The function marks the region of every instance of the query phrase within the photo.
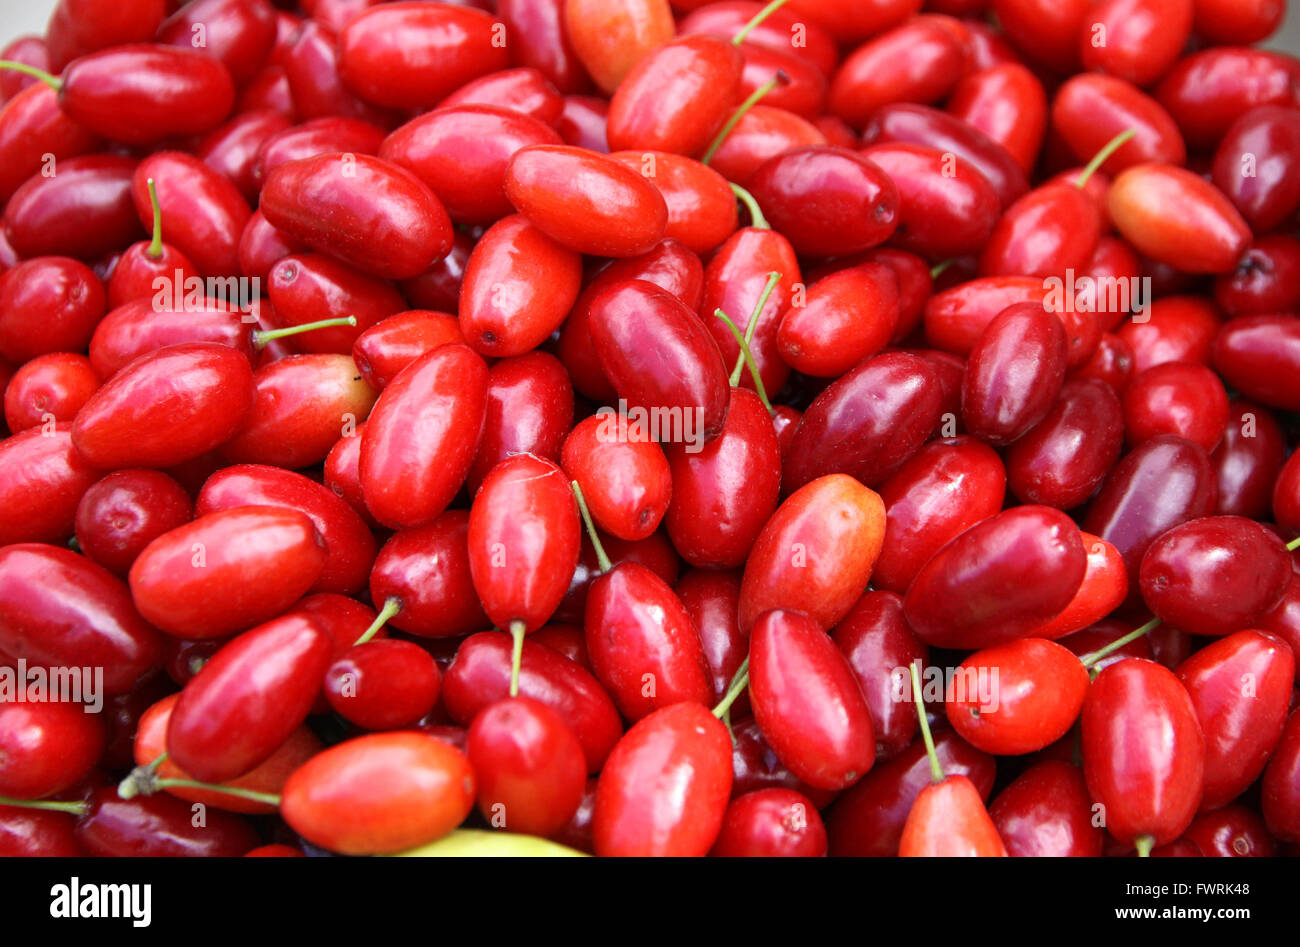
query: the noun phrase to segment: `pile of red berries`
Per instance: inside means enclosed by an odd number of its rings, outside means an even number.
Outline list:
[[[1284,0],[415,0],[60,0],[44,37],[19,38],[0,53],[0,365],[8,436],[0,442],[0,855],[556,854],[641,855],[1261,855],[1300,852],[1300,556],[1300,331],[1300,59],[1254,47],[1280,25]]]

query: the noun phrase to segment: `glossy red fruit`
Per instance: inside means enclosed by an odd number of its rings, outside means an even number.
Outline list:
[[[811,800],[803,794],[790,789],[770,788],[747,793],[734,798],[726,810],[721,830],[710,854],[714,857],[822,857],[827,849],[826,831],[819,813]]]
[[[88,266],[66,257],[42,257],[20,262],[0,274],[0,356],[13,362],[23,362],[43,354],[60,351],[77,352],[85,349],[99,320],[105,315],[106,299],[103,284]]]
[[[256,792],[278,794],[293,771],[325,747],[306,726],[299,726],[265,761],[227,785]],[[133,744],[133,761],[136,766],[149,766],[167,750],[167,734],[172,714],[181,694],[172,694],[147,709],[140,717]],[[277,810],[271,805],[223,792],[172,785],[166,792],[188,802],[197,803],[220,810],[251,814],[272,814]],[[194,779],[192,775],[167,758],[157,769],[159,779]]]
[[[904,593],[921,567],[945,544],[969,528],[1001,511],[1006,494],[1007,474],[996,452],[975,439],[963,437],[934,442],[922,448],[879,488],[886,511],[886,531],[880,555],[872,575],[873,587]]]
[[[135,146],[153,145],[172,137],[204,133],[218,126],[229,114],[235,102],[235,87],[229,71],[220,61],[196,50],[151,44],[132,44],[106,49],[75,59],[63,72],[58,104],[73,120],[104,138]]]
[[[695,253],[704,254],[716,249],[736,230],[738,217],[737,201],[726,178],[713,169],[691,158],[665,152],[631,150],[611,153],[610,158],[636,171],[653,184],[663,197],[668,209],[668,221],[665,233],[667,239],[678,241]]]
[[[827,631],[846,615],[865,590],[881,547],[885,530],[885,511],[879,495],[845,474],[831,474],[808,483],[785,500],[760,532],[744,568],[739,613],[741,629],[748,632],[763,613],[773,609],[804,612]]]
[[[1090,534],[1080,532],[1087,554],[1087,561],[1084,579],[1069,605],[1054,617],[1035,628],[1032,636],[1051,640],[1056,640],[1087,628],[1102,620],[1126,601],[1129,591],[1129,580],[1123,559],[1114,545]]]
[[[140,679],[159,665],[162,645],[159,635],[137,613],[126,585],[101,566],[64,548],[34,543],[8,545],[0,549],[0,648],[34,666],[104,668],[103,691],[108,696],[129,692]]]
[[[206,481],[197,498],[194,511],[197,517],[241,506],[269,506],[295,510],[309,517],[327,549],[327,556],[320,576],[309,591],[354,594],[366,585],[377,551],[374,536],[359,515],[328,488],[300,474],[267,465],[236,465],[220,470]]]
[[[671,500],[664,523],[676,550],[696,568],[736,568],[743,563],[759,534],[778,505],[780,486],[780,448],[769,414],[755,394],[744,389],[733,389],[726,422],[719,436],[705,445],[695,442],[668,445],[667,455],[671,478]]]
[[[1069,72],[1079,65],[1079,42],[1089,7],[1087,0],[994,0],[991,7],[1003,29],[1007,39],[1016,51],[1031,59],[1034,64],[1056,73]]]
[[[1123,445],[1123,419],[1121,403],[1111,388],[1103,382],[1091,379],[1072,379],[1062,386],[1059,398],[1043,419],[1009,447],[1005,456],[1007,482],[1013,494],[1023,502],[1049,506],[1064,510],[1075,508],[1092,496],[1120,455]]]
[[[1127,441],[1134,446],[1161,434],[1175,435],[1198,444],[1212,452],[1222,439],[1228,420],[1228,399],[1222,383],[1213,371],[1201,365],[1171,362],[1153,367],[1136,376],[1124,395],[1124,411]]]
[[[297,337],[297,344],[303,351],[320,354],[349,352],[360,334],[385,318],[408,308],[404,298],[389,281],[369,276],[330,257],[305,253],[284,257],[273,266],[267,279],[267,289],[271,304],[268,314],[270,323],[280,328],[310,323],[325,317],[354,317],[357,323],[355,327],[339,326],[312,331]]]
[[[257,187],[264,185],[268,175],[278,167],[292,161],[327,154],[347,153],[373,155],[378,154],[385,137],[382,129],[364,120],[342,116],[331,116],[313,119],[280,131],[268,138],[260,147],[255,157],[253,173]]]
[[[1278,535],[1250,519],[1232,516],[1206,516],[1174,527],[1152,542],[1142,559],[1139,579],[1143,600],[1156,616],[1172,626],[1194,634],[1220,636],[1253,626],[1278,604],[1292,576],[1291,559]]]
[[[269,223],[309,246],[378,277],[404,279],[418,276],[449,251],[452,243],[451,221],[435,195],[414,174],[381,158],[348,153],[305,158],[282,165],[269,174],[261,194],[260,208]]]
[[[980,792],[967,776],[955,775],[946,777],[925,787],[917,797],[907,818],[899,844],[899,857],[1007,857],[1007,852],[986,809]]]
[[[1064,736],[1077,720],[1089,683],[1088,672],[1072,652],[1053,642],[1040,638],[1024,638],[980,650],[966,658],[958,668],[946,692],[944,708],[955,730],[973,746],[996,755],[1019,755],[1043,749]]]
[[[530,635],[523,643],[519,680],[519,695],[537,700],[558,712],[581,742],[589,773],[599,772],[609,753],[622,734],[622,725],[617,711],[609,696],[592,674],[579,665],[542,644],[535,643]],[[484,632],[467,638],[458,649],[455,659],[444,675],[441,700],[452,719],[467,726],[485,708],[509,695],[511,671],[511,636],[500,632]]]
[[[622,562],[593,580],[588,591],[584,621],[588,654],[595,674],[627,719],[639,720],[669,705],[685,701],[707,705],[713,698],[713,689],[700,638],[687,610],[668,584],[647,567],[635,562]]]
[[[331,707],[348,721],[368,730],[392,730],[413,726],[432,710],[437,700],[440,677],[437,665],[429,652],[411,642],[387,639],[373,640],[351,647],[329,665],[324,678],[325,693]]]
[[[1266,105],[1295,106],[1295,86],[1300,70],[1294,58],[1271,51],[1234,46],[1208,48],[1186,56],[1167,74],[1156,90],[1156,96],[1176,121],[1191,145],[1206,148],[1219,141],[1236,120],[1255,106]]]
[[[460,824],[472,809],[476,788],[474,773],[466,756],[452,745],[423,733],[400,732],[362,736],[331,747],[305,764],[286,782],[280,813],[291,828],[308,841],[337,853],[355,855],[390,854],[439,839]]]
[[[846,58],[835,74],[828,93],[827,109],[855,127],[861,128],[877,109],[892,102],[906,101],[928,103],[940,100],[948,94],[967,67],[965,51],[953,33],[934,21],[921,19],[897,27],[865,43]]]
[[[353,345],[352,358],[364,378],[376,389],[382,389],[404,368],[421,356],[444,344],[465,342],[456,317],[447,313],[416,309],[397,313],[382,320],[361,334]]]
[[[1049,184],[1029,192],[1009,207],[996,225],[981,255],[980,270],[983,275],[1027,275],[1063,278],[1071,270],[1081,270],[1091,259],[1097,248],[1101,233],[1101,217],[1092,199],[1078,188],[1069,185]]]
[[[1281,737],[1291,699],[1288,689],[1294,678],[1295,657],[1281,639],[1258,630],[1243,630],[1207,645],[1178,666],[1176,673],[1190,696],[1205,737],[1206,750],[1202,810],[1214,809],[1236,798],[1259,776]]]
[[[1183,839],[1195,845],[1205,857],[1274,857],[1277,846],[1264,821],[1254,810],[1241,805],[1229,805],[1224,808],[1200,814],[1183,835]]]
[[[1213,343],[1213,365],[1226,382],[1247,396],[1271,407],[1291,411],[1300,410],[1300,385],[1297,381],[1300,364],[1300,319],[1293,315],[1247,316],[1225,323]]]
[[[0,200],[6,200],[22,185],[41,170],[47,155],[52,155],[56,163],[94,150],[99,144],[99,138],[69,117],[59,107],[56,92],[42,82],[13,96],[0,110]],[[19,73],[4,72],[4,79]]]
[[[1001,792],[989,807],[989,813],[1011,857],[1101,857],[1105,839],[1105,831],[1095,824],[1093,804],[1082,772],[1078,767],[1062,761],[1046,760],[1029,768]]]
[[[334,648],[328,636],[313,620],[299,616],[285,616],[263,624],[239,636],[220,650],[186,686],[171,715],[167,733],[167,749],[171,760],[200,780],[219,783],[242,775],[269,758],[305,719],[318,692]]]
[[[875,740],[868,706],[847,659],[814,619],[803,613],[779,610],[765,612],[752,627],[750,650],[750,700],[761,732],[783,763],[801,780],[819,789],[842,789],[853,784],[872,767],[875,759]]]
[[[464,482],[478,446],[485,411],[488,370],[480,357],[464,345],[447,345],[426,354],[403,370],[384,390],[370,415],[361,444],[360,477],[367,507],[378,520],[393,528],[421,525],[432,521],[446,508]]]
[[[899,193],[899,224],[893,236],[893,245],[936,260],[976,253],[982,248],[995,226],[1000,210],[999,196],[987,179],[972,165],[938,149],[918,144],[889,143],[871,145],[863,150],[862,155],[884,170],[894,183]]]
[[[75,832],[76,820],[69,813],[5,806],[0,808],[0,854],[4,857],[53,857],[76,858],[83,857],[83,852],[77,842]]]
[[[268,58],[276,39],[276,16],[274,8],[265,0],[198,0],[172,14],[159,27],[158,40],[180,47],[192,46],[198,25],[212,37],[205,48],[206,54],[225,64],[236,84],[241,85],[249,80]]]
[[[696,310],[700,304],[704,271],[698,257],[677,241],[666,239],[648,254],[613,262],[599,271],[590,281],[565,321],[557,341],[556,352],[579,392],[596,401],[614,402],[618,395],[601,367],[590,333],[591,304],[607,288],[630,279],[643,280],[654,284],[674,295],[689,309]]]
[[[347,436],[370,414],[378,393],[365,382],[349,356],[336,354],[291,355],[269,363],[254,373],[254,403],[244,427],[220,449],[225,459],[235,462],[267,464],[289,468],[306,468],[321,462],[341,435]]]
[[[96,790],[89,800],[90,813],[76,825],[76,841],[85,854],[94,857],[208,857],[225,858],[241,856],[259,844],[258,835],[248,822],[236,814],[210,809],[202,826],[196,826],[191,804],[162,793],[122,800],[115,786]]]
[[[510,63],[504,26],[482,11],[447,5],[432,7],[422,3],[405,2],[365,10],[347,22],[339,34],[339,74],[343,81],[365,100],[384,107],[416,111],[429,110],[457,88],[474,79],[505,68]]]
[[[136,558],[155,539],[193,519],[193,501],[187,492],[172,478],[162,472],[142,469],[114,471],[97,482],[83,495],[76,511],[76,538],[83,554],[124,579]]]
[[[866,360],[823,391],[804,414],[797,427],[784,462],[784,489],[794,490],[819,477],[835,473],[849,474],[868,486],[878,486],[899,469],[938,425],[941,407],[938,377],[927,361],[906,353],[891,352]]]
[[[673,485],[669,464],[662,448],[645,433],[630,429],[626,438],[619,436],[616,415],[607,412],[587,419],[576,426],[564,442],[561,462],[566,475],[581,486],[593,519],[602,530],[628,541],[644,539],[656,530],[668,509]]]
[[[489,224],[512,213],[514,209],[504,191],[506,168],[517,150],[533,145],[560,145],[560,135],[538,120],[507,109],[481,104],[467,104],[437,109],[416,118],[389,135],[378,150],[380,157],[410,171],[432,190],[454,222],[464,224]]]
[[[668,220],[667,206],[660,192],[639,174],[603,156],[570,146],[540,145],[523,148],[512,158],[506,173],[506,194],[517,209],[535,226],[562,245],[580,253],[614,257],[628,257],[647,252],[665,236]]]
[[[581,92],[589,87],[590,81],[582,64],[578,59],[564,26],[564,0],[502,0],[497,5],[498,16],[506,25],[511,44],[512,58],[518,64],[535,68],[541,72],[563,93]]]
[[[170,345],[136,359],[100,388],[79,412],[71,435],[78,451],[90,464],[107,470],[138,466],[169,467],[190,460],[229,441],[245,421],[253,402],[252,372],[246,356],[234,349],[212,343]]]
[[[476,591],[490,620],[500,629],[512,629],[522,623],[524,633],[537,630],[548,621],[564,597],[579,556],[581,527],[577,508],[566,473],[554,463],[527,453],[508,457],[490,471],[476,495],[470,513],[468,535],[470,571]]]
[[[836,378],[883,349],[895,335],[900,318],[900,283],[895,270],[884,263],[865,263],[835,272],[819,280],[810,287],[800,305],[791,305],[782,316],[777,339],[782,358],[795,370],[814,376]]]
[[[466,752],[478,782],[477,805],[482,816],[497,829],[545,837],[552,836],[569,821],[582,801],[586,782],[586,765],[581,745],[561,716],[548,706],[528,697],[513,697],[493,703],[475,718],[468,733]]]
[[[73,420],[76,414],[99,386],[99,380],[87,358],[71,353],[51,353],[26,362],[10,379],[4,390],[4,414],[10,433],[16,433],[41,424]]]
[[[913,804],[924,788],[932,783],[932,774],[924,743],[918,739],[899,756],[876,766],[857,784],[841,795],[829,814],[827,823],[831,856],[894,857],[899,853],[900,839]],[[936,754],[947,777],[964,775],[975,785],[979,797],[986,798],[994,786],[995,759],[969,746],[952,731],[945,729],[934,734]]]
[[[948,111],[1001,145],[1028,174],[1033,170],[1046,131],[1048,104],[1042,83],[1029,69],[1017,62],[1009,62],[970,72],[958,82],[947,105]]]
[[[686,702],[663,708],[634,724],[610,754],[597,788],[593,826],[596,853],[601,856],[701,856],[708,853],[720,832],[732,786],[731,745],[725,727],[700,704]],[[678,790],[666,794],[660,788],[672,785]]]
[[[1295,172],[1300,162],[1300,110],[1283,105],[1260,105],[1237,117],[1219,143],[1212,168],[1212,181],[1229,198],[1256,233],[1265,233],[1279,227],[1300,205],[1300,187]]]
[[[4,229],[8,242],[21,257],[62,255],[93,262],[138,239],[140,228],[131,205],[130,184],[137,162],[131,158],[107,155],[89,155],[65,160],[52,167],[58,173],[34,175],[10,197],[4,212]]]
[[[1184,169],[1162,164],[1142,164],[1124,171],[1114,180],[1108,200],[1108,211],[1118,230],[1137,250],[1158,261],[1165,262],[1191,273],[1226,273],[1234,269],[1250,242],[1250,228],[1228,199],[1203,179]],[[1175,203],[1184,210],[1176,221],[1167,220],[1160,209]]]
[[[1124,559],[1132,593],[1138,589],[1138,571],[1143,557],[1152,542],[1168,530],[1192,519],[1213,514],[1217,501],[1217,486],[1209,457],[1199,445],[1171,436],[1160,436],[1145,442],[1126,456],[1114,467],[1090,505],[1082,522],[1083,529],[1113,544]]]
[[[1066,334],[1059,318],[1033,303],[1009,307],[986,326],[969,356],[962,391],[962,415],[967,431],[989,443],[1001,446],[1014,442],[1046,416],[1056,399],[1065,375],[1067,348]]]
[[[1244,399],[1233,399],[1229,405],[1229,421],[1222,441],[1211,456],[1216,468],[1219,490],[1218,513],[1264,519],[1272,505],[1273,489],[1283,468],[1285,456],[1285,442],[1280,425],[1269,410]],[[1290,520],[1279,513],[1278,519],[1284,523]]]
[[[1024,170],[1004,148],[975,128],[943,111],[924,105],[900,103],[886,106],[876,112],[862,134],[868,145],[892,143],[912,144],[936,150],[952,158],[945,158],[941,173],[951,179],[957,171],[952,162],[968,163],[976,173],[991,185],[1003,210],[1009,209],[1029,188]]]
[[[778,339],[781,317],[795,300],[796,287],[802,279],[799,262],[789,241],[775,231],[748,226],[736,232],[720,247],[709,262],[704,278],[704,294],[697,311],[721,350],[724,366],[733,367],[740,360],[740,348],[731,332],[715,314],[719,308],[740,328],[750,322],[773,272],[782,275],[757,318],[750,345],[751,353],[766,390],[773,394],[783,389],[791,370],[780,354]],[[757,388],[746,371],[740,383],[740,387]]]
[[[574,305],[581,288],[582,264],[580,255],[556,242],[521,215],[512,215],[495,224],[480,239],[466,265],[459,306],[460,327],[468,344],[485,357],[505,357],[521,355],[537,347],[559,328]]]
[[[1176,361],[1209,364],[1216,335],[1220,326],[1220,314],[1214,305],[1202,297],[1188,296],[1173,296],[1159,299],[1149,305],[1146,322],[1126,322],[1117,331],[1117,335],[1132,351],[1132,372],[1136,374],[1162,363]]]
[[[646,410],[646,424],[653,418],[660,430],[675,428],[684,437],[688,427],[707,442],[718,434],[726,420],[731,388],[718,347],[694,313],[669,292],[641,279],[612,284],[591,302],[590,327],[592,341],[602,369],[629,408]]]
[[[93,709],[78,702],[51,700],[32,702],[0,703],[0,795],[21,799],[42,799],[64,791],[82,780],[99,760],[106,746],[104,725]]]
[[[739,95],[743,60],[736,46],[717,36],[692,34],[657,47],[633,66],[611,98],[607,132],[612,150],[656,150],[694,157],[705,150],[730,114]],[[673,110],[661,108],[664,101],[675,102]]]
[[[1297,779],[1300,774],[1300,711],[1291,713],[1281,739],[1267,766],[1262,783],[1261,803],[1263,814],[1269,830],[1276,839],[1292,842],[1300,840],[1300,793],[1296,792]]]
[[[816,146],[783,152],[760,165],[750,178],[748,186],[774,227],[788,238],[802,257],[842,256],[877,246],[889,238],[899,221],[899,199],[896,187],[886,173],[868,159],[849,150]]]
[[[178,637],[193,639],[222,637],[282,614],[318,582],[329,553],[309,517],[297,510],[265,506],[242,506],[211,513],[156,538],[137,558],[130,571],[131,594],[142,615],[163,630]]]
[[[1071,601],[1082,582],[1086,566],[1086,553],[1076,525],[1061,512],[1042,506],[1024,506],[1005,511],[967,530],[939,551],[918,573],[905,596],[905,614],[916,635],[932,646],[971,649],[986,647],[1028,635],[1037,625],[1061,612]]]
[[[148,181],[151,177],[155,182],[162,219],[162,231],[167,241],[185,255],[205,276],[226,277],[239,273],[239,243],[251,214],[248,203],[233,182],[197,158],[180,152],[164,151],[152,155],[141,162],[133,177],[131,191],[139,221],[151,234],[154,219]],[[164,298],[181,295],[182,289],[175,285],[178,277],[173,273],[168,276]],[[227,291],[241,305],[250,305],[256,300]]]
[[[388,622],[394,627],[415,635],[435,637],[458,636],[488,627],[489,621],[479,602],[471,580],[467,540],[468,512],[453,510],[443,514],[427,525],[398,531],[385,544],[374,564],[370,577],[371,600],[381,603],[396,599],[402,607]]]
[[[871,716],[877,760],[891,759],[903,752],[912,741],[917,731],[917,715],[908,691],[898,694],[899,672],[915,661],[928,659],[928,648],[911,632],[903,615],[902,598],[893,592],[868,590],[833,631],[832,639],[844,655],[856,677]]]
[[[1083,767],[1091,797],[1104,808],[1106,830],[1119,841],[1130,844],[1163,845],[1177,838],[1191,822],[1201,800],[1206,745],[1190,697],[1173,673],[1153,662],[1129,658],[1105,668],[1088,689],[1082,713]]]

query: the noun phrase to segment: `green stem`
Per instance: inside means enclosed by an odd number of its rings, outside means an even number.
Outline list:
[[[520,620],[515,620],[510,623],[509,630],[513,640],[512,651],[512,659],[509,694],[512,698],[518,695],[519,683],[519,676],[522,658],[522,650],[527,628],[526,623]]]
[[[776,286],[782,278],[782,274],[775,272],[771,272],[767,283],[759,298],[758,302],[751,314],[744,333],[745,342],[752,348],[752,342],[760,316]],[[738,357],[729,380],[732,388],[739,384],[744,365],[744,357],[742,352]]]
[[[921,663],[918,659],[909,665],[912,689],[912,695],[917,711],[923,740],[929,760],[933,782],[940,783],[946,778],[939,760],[931,732],[928,724],[918,668]]]
[[[1114,153],[1136,135],[1136,130],[1129,129],[1114,138],[1096,154],[1074,183],[1077,188],[1083,189],[1090,178]]]
[[[355,327],[357,323],[355,316],[348,316],[321,320],[314,322],[272,330],[258,330],[253,333],[253,343],[255,348],[260,349],[264,348],[272,341],[319,329],[343,326]]]
[[[1288,551],[1294,551],[1298,548],[1300,548],[1300,537],[1297,538],[1288,543],[1286,547]]]
[[[734,676],[726,694],[721,701],[712,711],[713,715],[720,719],[724,719],[735,702],[748,686],[749,682],[749,660],[747,656]]]
[[[721,308],[715,310],[714,316],[723,321],[735,339],[740,348],[741,356],[748,367],[755,385],[755,390],[770,415],[773,410],[760,374],[748,343],[739,329]]]
[[[1135,839],[1135,845],[1138,857],[1145,858],[1149,857],[1155,842],[1155,837],[1148,835],[1144,835]]]
[[[1156,618],[1130,633],[1119,638],[1102,648],[1082,656],[1080,660],[1086,668],[1090,669],[1101,660],[1118,651],[1133,641],[1145,636],[1161,624],[1161,620]]]
[[[48,811],[64,812],[78,817],[85,816],[89,810],[88,804],[82,802],[70,801],[30,800],[16,799],[0,796],[0,806],[7,806]]]
[[[282,797],[278,795],[233,787],[208,783],[187,779],[165,778],[152,781],[152,786],[158,789],[183,788],[188,788],[220,793],[279,808]]]
[[[930,273],[932,279],[936,279],[949,269],[956,262],[953,258],[937,264],[931,268]]]
[[[760,25],[770,16],[783,6],[789,0],[772,0],[741,29],[732,40],[733,45],[740,46],[752,31]]]
[[[776,87],[789,81],[789,77],[781,70],[776,75],[766,83],[756,89],[736,110],[724,125],[701,159],[701,163],[708,165],[737,124],[756,104]]]
[[[354,646],[363,644],[371,640],[387,622],[401,611],[402,603],[400,599],[391,595],[386,601],[382,609],[367,630],[354,642]]]
[[[49,86],[56,92],[60,92],[63,86],[62,80],[46,71],[26,64],[8,60],[0,60],[0,69],[6,69],[19,72],[35,78]]]
[[[611,561],[607,555],[600,540],[594,523],[584,497],[582,489],[577,480],[572,480],[571,486],[583,520],[596,554],[598,564],[602,573],[607,572],[613,567]]]
[[[163,255],[162,226],[162,217],[159,199],[154,179],[150,176],[147,180],[147,187],[151,203],[153,218],[153,233],[151,242],[146,252],[148,257],[155,260],[161,259]]]
[[[765,217],[755,198],[745,189],[739,185],[731,182],[730,187],[739,200],[744,203],[750,215],[752,228],[766,230],[771,229],[770,224]]]

